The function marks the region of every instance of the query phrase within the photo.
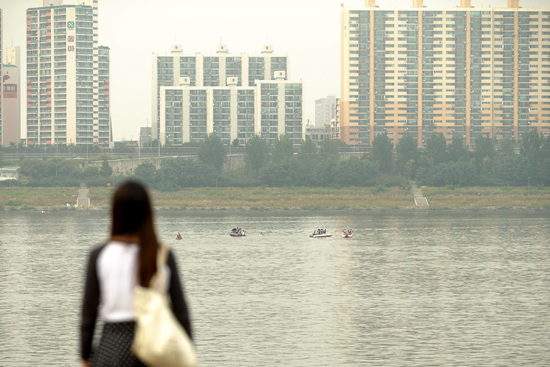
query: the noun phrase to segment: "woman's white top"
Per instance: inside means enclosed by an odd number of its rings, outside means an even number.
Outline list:
[[[114,241],[110,241],[105,246],[99,255],[97,261],[97,274],[99,279],[101,299],[100,314],[106,322],[122,322],[135,320],[134,302],[134,288],[138,284],[137,279],[139,245]],[[165,266],[166,284],[170,278],[170,270],[168,266]]]

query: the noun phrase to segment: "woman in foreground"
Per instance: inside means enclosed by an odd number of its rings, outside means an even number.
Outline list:
[[[135,320],[133,293],[136,285],[147,287],[156,270],[157,252],[160,246],[155,232],[151,205],[148,193],[143,185],[135,181],[126,181],[114,192],[112,203],[112,213],[111,236],[108,242],[93,249],[89,255],[82,308],[81,329],[81,358],[84,366],[145,366],[130,351],[134,336]],[[189,314],[178,272],[174,254],[170,251],[168,255],[166,272],[169,297],[174,315],[192,340],[192,333]],[[92,353],[92,343],[97,316],[100,309],[104,325],[98,348]]]

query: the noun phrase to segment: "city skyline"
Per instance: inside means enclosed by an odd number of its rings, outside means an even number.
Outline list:
[[[152,74],[150,54],[164,52],[175,43],[182,44],[184,52],[196,52],[211,53],[219,43],[227,44],[230,52],[242,52],[255,53],[263,44],[271,44],[277,53],[289,54],[293,61],[293,74],[304,82],[305,122],[314,123],[315,109],[315,100],[340,93],[340,7],[342,3],[347,7],[364,6],[364,0],[333,1],[329,0],[292,2],[288,0],[282,0],[277,3],[265,3],[247,0],[237,0],[232,2],[212,1],[205,3],[182,4],[174,0],[164,0],[155,2],[156,7],[151,7],[151,2],[143,1],[99,1],[99,44],[107,44],[111,49],[111,70],[112,116],[114,140],[138,140],[140,127],[151,126],[151,106],[150,95]],[[22,0],[18,1],[0,0],[0,7],[3,11],[3,44],[20,46],[25,53],[25,9],[39,6],[39,0]],[[378,1],[377,6],[410,9],[412,5],[412,0]],[[452,8],[458,6],[459,0],[426,1],[424,5],[428,8]],[[475,7],[506,7],[506,0],[474,0],[471,4]],[[525,8],[539,8],[548,6],[544,0],[522,0],[520,5]],[[21,136],[27,136],[24,129]]]

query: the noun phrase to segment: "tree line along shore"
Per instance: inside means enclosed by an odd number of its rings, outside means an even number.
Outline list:
[[[407,187],[371,187],[325,188],[298,187],[294,188],[259,187],[236,188],[232,187],[216,188],[187,188],[179,191],[165,192],[151,189],[153,204],[157,209],[168,210],[251,210],[266,211],[275,210],[334,211],[347,210],[358,211],[381,210],[417,210],[412,193]],[[550,210],[550,187],[479,187],[457,188],[421,187],[422,193],[429,201],[429,210],[466,209],[474,210],[489,209],[505,209]],[[0,187],[0,211],[56,211],[79,210],[75,205],[78,194],[78,187],[49,188],[45,187]],[[91,210],[109,210],[112,187],[93,187],[88,191],[91,202]]]
[[[427,197],[430,209],[528,208],[547,209],[550,205],[550,138],[532,129],[517,141],[507,139],[497,140],[484,136],[476,137],[474,151],[465,146],[460,135],[454,135],[450,144],[440,132],[428,137],[425,148],[419,150],[412,136],[405,135],[395,147],[386,133],[376,134],[369,151],[343,159],[339,151],[341,142],[327,139],[317,146],[308,136],[298,148],[283,134],[272,146],[258,136],[249,139],[244,147],[244,167],[229,171],[224,169],[227,151],[220,138],[212,134],[196,146],[197,155],[189,157],[167,157],[157,164],[142,162],[131,172],[113,172],[108,155],[104,155],[101,167],[88,165],[87,160],[54,158],[24,159],[4,163],[0,153],[0,166],[17,165],[20,177],[18,181],[0,181],[0,210],[74,210],[79,185],[84,184],[89,188],[92,208],[108,208],[112,187],[129,178],[139,179],[153,191],[155,207],[165,209],[246,210],[336,210],[415,209],[416,205],[411,190],[413,181],[422,188],[422,196]]]

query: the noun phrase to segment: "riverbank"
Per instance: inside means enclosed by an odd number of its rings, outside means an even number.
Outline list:
[[[401,188],[360,187],[344,188],[254,188],[190,188],[175,192],[164,192],[152,191],[153,204],[157,209],[180,210],[307,210],[311,211],[344,210],[362,211],[369,210],[417,210],[411,190]],[[422,192],[429,202],[429,209],[417,209],[422,210],[468,209],[472,210],[491,209],[513,209],[550,210],[550,188],[475,187],[454,189],[444,188],[421,187]],[[79,188],[53,188],[1,187],[0,192],[0,211],[39,211],[74,210]],[[93,210],[105,210],[109,208],[113,188],[101,187],[91,187],[89,192]]]

